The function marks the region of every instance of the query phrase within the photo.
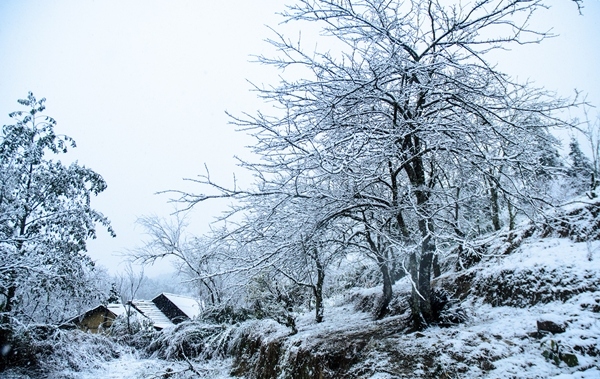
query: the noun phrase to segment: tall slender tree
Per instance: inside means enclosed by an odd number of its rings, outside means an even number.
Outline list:
[[[571,180],[573,187],[580,193],[593,190],[595,179],[595,171],[593,165],[587,156],[583,153],[577,140],[573,137],[572,137],[569,144],[569,152],[568,154],[569,166],[567,170],[567,174]]]

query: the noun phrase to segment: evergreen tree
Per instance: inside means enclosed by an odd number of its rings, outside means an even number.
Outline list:
[[[593,168],[590,161],[581,150],[578,141],[572,137],[569,146],[569,155],[568,153],[569,167],[567,170],[567,174],[571,179],[572,186],[578,193],[590,190],[590,183],[592,182]]]
[[[110,291],[107,300],[106,299],[107,304],[120,304],[121,302],[121,296],[116,284],[114,281],[111,285]]]

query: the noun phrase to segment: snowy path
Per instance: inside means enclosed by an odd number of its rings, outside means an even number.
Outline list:
[[[207,374],[200,376],[186,369],[188,368],[187,364],[178,362],[167,362],[155,359],[140,359],[129,353],[118,359],[108,362],[103,366],[86,372],[76,373],[69,373],[65,377],[77,379],[146,379],[163,378],[166,373],[172,373],[169,377],[174,379],[193,378],[230,379],[228,372],[229,365],[222,361],[195,366],[199,371]]]
[[[73,373],[68,376],[76,377],[79,379],[96,379],[100,377],[110,379],[132,379],[151,378],[155,376],[160,377],[160,373],[164,373],[165,368],[163,363],[156,360],[144,359],[140,359],[130,354],[127,354],[118,359],[107,362],[104,366],[85,372],[78,373],[79,375]]]

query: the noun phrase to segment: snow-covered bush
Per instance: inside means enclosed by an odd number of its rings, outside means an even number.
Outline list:
[[[209,324],[196,321],[187,321],[179,324],[171,328],[165,329],[151,342],[146,351],[156,358],[181,360],[179,359],[207,359],[220,357],[224,357],[226,353],[231,331],[234,327],[225,325]]]
[[[545,358],[553,362],[556,366],[560,366],[560,363],[563,362],[567,364],[567,366],[572,367],[579,365],[577,356],[572,352],[572,349],[561,344],[560,342],[553,339],[548,340],[543,342],[541,346],[546,348],[542,354]]]
[[[137,315],[137,314],[133,314],[128,317],[126,315],[122,315],[116,318],[108,331],[111,336],[117,341],[139,349],[142,349],[150,345],[151,342],[157,337],[158,333],[149,319]]]
[[[208,323],[224,324],[233,324],[256,318],[252,309],[241,306],[236,306],[229,304],[220,304],[220,305],[209,307],[201,314],[200,319]]]
[[[541,235],[545,237],[551,236],[568,237],[576,242],[580,242],[600,240],[600,200],[590,201],[586,197],[579,200],[574,200],[572,205],[566,209],[562,209],[554,215],[549,215],[543,227]]]
[[[117,358],[128,350],[103,334],[84,333],[78,330],[63,330],[51,325],[40,325],[16,328],[13,332],[10,346],[5,349],[9,351],[11,359],[9,363],[11,367],[23,367],[30,371],[36,370],[45,373],[56,373],[64,371],[79,371],[100,366],[107,361]]]
[[[97,334],[85,333],[78,330],[68,331],[58,329],[48,337],[50,338],[39,341],[33,341],[33,347],[40,366],[42,369],[50,371],[58,371],[61,369],[68,369],[77,371],[99,366],[105,362],[117,358],[127,351],[123,346],[113,341],[103,334]]]
[[[32,345],[32,340],[45,338],[53,332],[54,328],[41,325],[26,327],[18,323],[13,319],[8,322],[0,326],[0,346],[1,350],[0,359],[0,372],[9,367],[23,367],[36,365],[36,359]]]
[[[594,291],[600,287],[600,276],[592,271],[578,271],[567,268],[558,267],[551,269],[541,266],[539,267],[528,267],[521,269],[515,269],[509,268],[500,270],[487,276],[483,276],[475,281],[473,285],[473,292],[481,295],[486,302],[495,306],[503,306],[526,307],[541,303],[547,303],[558,300],[564,301],[580,293]]]
[[[359,264],[347,265],[346,270],[337,274],[337,286],[342,289],[348,289],[356,287],[372,287],[381,284],[380,272],[375,262],[365,261]]]

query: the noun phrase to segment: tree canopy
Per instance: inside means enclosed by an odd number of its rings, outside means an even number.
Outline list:
[[[323,248],[323,238],[335,247],[337,259],[358,254],[373,260],[381,272],[384,295],[376,317],[385,316],[395,278],[406,274],[412,282],[412,325],[418,330],[436,321],[435,294],[431,286],[431,278],[442,271],[437,258],[445,251],[458,251],[458,261],[466,261],[471,241],[485,233],[513,227],[518,216],[534,217],[540,208],[554,203],[547,183],[556,173],[556,141],[549,128],[571,125],[560,117],[561,111],[575,104],[507,76],[488,60],[488,52],[515,44],[539,43],[549,35],[529,28],[529,20],[546,5],[540,0],[483,0],[472,3],[450,3],[438,1],[358,0],[300,0],[283,12],[286,23],[307,22],[319,25],[328,47],[313,51],[277,32],[270,42],[279,52],[275,57],[259,56],[259,62],[302,75],[298,77],[282,75],[278,86],[256,88],[261,97],[278,105],[280,113],[234,116],[234,123],[257,138],[253,150],[261,159],[240,164],[255,175],[255,184],[249,189],[227,188],[212,181],[208,174],[197,180],[208,192],[202,194],[184,193],[180,200],[191,206],[210,199],[224,197],[238,200],[231,213],[244,212],[249,216],[218,237],[237,242],[237,256],[241,259],[250,251],[263,257],[258,260],[295,282],[288,271],[295,271],[296,254],[314,260],[316,247]],[[253,234],[241,239],[231,239],[250,230]],[[318,266],[304,265],[307,274]]]
[[[74,312],[69,307],[82,301],[93,301],[89,280],[94,273],[94,264],[86,253],[86,240],[96,237],[96,226],[101,225],[114,237],[108,218],[91,207],[91,198],[106,189],[106,183],[100,175],[76,162],[68,166],[48,156],[62,154],[75,147],[75,141],[67,136],[59,135],[55,133],[56,120],[45,115],[45,98],[38,99],[30,92],[27,98],[17,101],[27,109],[11,113],[14,124],[3,126],[0,138],[0,263],[0,308],[3,324],[13,319],[23,323],[34,321],[58,321],[64,316],[64,312]]]

